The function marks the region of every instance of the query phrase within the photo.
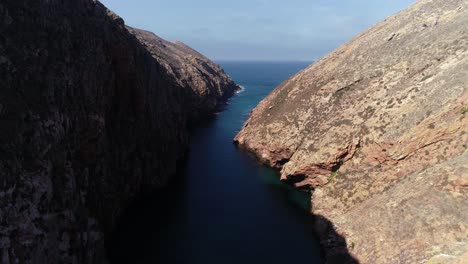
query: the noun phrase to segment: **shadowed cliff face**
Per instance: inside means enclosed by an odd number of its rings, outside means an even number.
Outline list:
[[[332,222],[338,232],[346,238],[348,249],[363,263],[417,263],[430,260],[451,263],[467,258],[468,246],[468,157],[466,153],[468,141],[468,49],[468,1],[421,0],[406,10],[383,21],[286,81],[257,106],[235,140],[241,146],[255,153],[261,161],[280,170],[282,179],[300,188],[314,190],[312,198],[312,213]],[[334,241],[327,236],[327,231],[317,225],[324,246],[331,255]]]
[[[131,33],[135,35],[144,45],[149,50],[153,56],[167,71],[177,82],[179,86],[183,87],[185,102],[184,107],[191,122],[197,121],[204,116],[215,111],[228,98],[239,88],[220,66],[214,63],[204,56],[184,44],[180,42],[172,43],[161,38],[150,32],[129,27],[127,27]]]
[[[192,118],[200,118],[213,110],[214,106],[193,106],[187,90],[193,87],[193,94],[199,91],[196,81],[186,85],[160,61],[133,35],[128,32],[122,20],[98,2],[89,0],[64,1],[52,0],[44,1],[5,0],[0,3],[0,236],[0,263],[30,262],[39,263],[57,262],[70,263],[103,262],[103,236],[111,230],[122,209],[137,193],[163,185],[175,171],[177,159],[185,152],[187,141],[186,123]],[[210,99],[215,105],[234,92],[235,86],[226,74],[218,75],[222,70],[216,68],[203,81],[219,84],[216,88],[220,92],[210,94]],[[184,77],[195,79],[199,76],[187,71]],[[207,59],[194,52],[193,61],[198,57],[209,64]],[[171,50],[163,56],[171,58]]]

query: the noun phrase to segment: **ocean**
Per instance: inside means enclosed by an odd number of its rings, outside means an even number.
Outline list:
[[[312,217],[308,212],[310,205],[310,198],[308,194],[297,190],[281,182],[277,173],[273,170],[262,166],[249,154],[236,148],[232,142],[234,137],[248,117],[250,111],[279,84],[309,64],[305,62],[239,62],[219,61],[224,70],[244,89],[233,97],[222,111],[192,130],[190,151],[177,176],[165,190],[143,198],[128,210],[112,238],[112,242],[108,247],[112,263],[179,263],[202,264],[221,263],[225,264],[254,263],[323,263],[318,240],[314,235]]]

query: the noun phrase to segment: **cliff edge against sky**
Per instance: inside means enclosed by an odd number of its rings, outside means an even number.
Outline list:
[[[61,1],[55,0],[28,1],[24,0],[7,0],[0,3],[0,157],[0,263],[88,263],[105,261],[103,239],[112,229],[119,215],[132,198],[141,192],[162,186],[175,171],[177,160],[185,153],[188,139],[187,124],[209,115],[238,88],[233,81],[215,64],[184,45],[166,43],[159,49],[153,49],[137,34],[138,38],[129,32],[122,19],[94,0]],[[170,46],[181,47],[174,51]],[[204,105],[203,100],[211,102]]]
[[[185,109],[191,122],[197,121],[216,110],[225,101],[239,88],[220,66],[214,63],[204,56],[183,43],[178,41],[174,43],[163,39],[151,32],[129,27],[127,26],[130,32],[138,38],[151,53],[158,62],[167,69],[167,72],[176,80],[178,85],[184,88],[185,96]]]
[[[256,107],[235,140],[237,144],[255,153],[260,160],[280,170],[282,179],[300,188],[313,191],[311,212],[318,217],[316,226],[329,258],[343,250],[349,250],[361,263],[464,263],[468,258],[468,77],[468,0],[421,0],[404,11],[376,25],[283,83]],[[333,228],[346,238],[348,244],[337,244],[336,237],[330,237],[329,228]],[[332,221],[333,227],[318,219],[322,218]]]

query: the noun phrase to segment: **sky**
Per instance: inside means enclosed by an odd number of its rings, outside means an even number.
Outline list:
[[[148,30],[170,41],[181,41],[214,60],[301,61],[312,61],[318,59],[361,32],[380,21],[412,4],[416,0],[233,0],[229,1],[213,0],[143,0],[134,1],[115,0],[99,0],[105,5],[124,19],[127,25]]]

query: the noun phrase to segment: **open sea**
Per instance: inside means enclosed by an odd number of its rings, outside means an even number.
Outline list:
[[[279,181],[279,175],[271,169],[263,167],[247,153],[236,148],[232,142],[234,137],[248,117],[250,111],[280,83],[307,66],[308,62],[235,62],[221,61],[217,63],[244,89],[233,97],[223,111],[194,128],[192,133],[190,151],[179,173],[166,189],[143,199],[130,208],[119,225],[108,248],[112,263],[133,263],[242,264],[259,263],[275,264],[296,263],[323,263],[318,241],[313,232],[312,217],[308,212],[310,205],[310,198],[308,194],[297,190]]]

